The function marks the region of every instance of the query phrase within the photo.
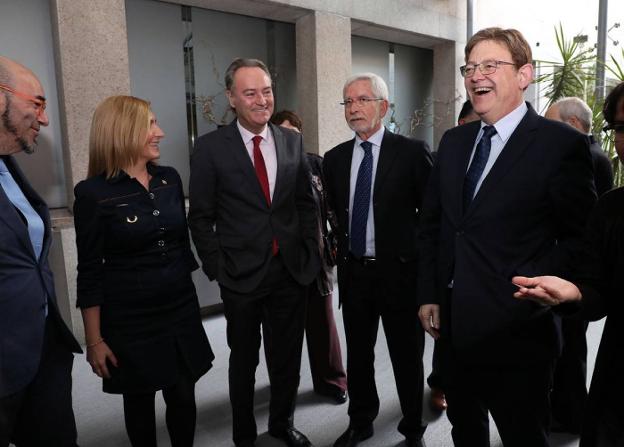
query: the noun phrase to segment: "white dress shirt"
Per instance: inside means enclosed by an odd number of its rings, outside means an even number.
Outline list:
[[[492,168],[497,159],[502,152],[507,142],[528,110],[527,104],[523,101],[518,107],[495,123],[493,125],[497,132],[491,139],[491,147],[489,157],[481,176],[476,186],[473,198],[477,193],[487,175]],[[483,129],[487,124],[481,121],[481,128],[474,143],[472,153],[468,167],[472,161],[477,145],[483,134]]]
[[[385,128],[382,125],[381,128],[370,137],[367,141],[372,144],[372,153],[373,159],[370,200],[366,231],[366,247],[364,256],[375,257],[375,234],[373,204],[373,195],[376,173],[380,151]],[[359,145],[364,141],[356,133],[355,137],[354,148],[351,162],[350,181],[349,206],[349,230],[350,230],[355,188],[356,184],[358,171],[361,163],[364,157],[364,149]]]
[[[269,130],[269,126],[267,124],[261,133],[257,134],[263,138],[260,144],[260,150],[263,156],[267,172],[271,200],[272,200],[275,186],[277,170],[277,159],[275,141],[272,134]],[[254,167],[253,146],[254,148],[253,137],[257,135],[253,133],[243,127],[237,119],[237,126],[250,158]]]

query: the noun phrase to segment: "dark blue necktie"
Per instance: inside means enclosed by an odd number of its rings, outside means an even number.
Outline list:
[[[352,254],[358,257],[364,256],[366,248],[366,231],[370,202],[372,178],[373,157],[372,154],[372,143],[365,141],[360,144],[364,151],[364,156],[359,167],[356,182],[353,203],[351,221],[351,239],[350,241]]]
[[[463,193],[463,207],[464,211],[467,209],[473,199],[477,185],[487,163],[489,157],[491,146],[491,139],[497,132],[494,126],[484,126],[482,136],[478,143],[472,160],[464,180]]]

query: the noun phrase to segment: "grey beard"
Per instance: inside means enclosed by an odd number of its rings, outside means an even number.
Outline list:
[[[35,152],[35,148],[36,144],[28,145],[24,139],[17,136],[17,130],[15,126],[11,122],[9,118],[9,112],[11,107],[11,103],[8,95],[5,95],[6,101],[6,105],[5,110],[2,114],[0,118],[2,121],[3,126],[8,133],[12,134],[16,137],[16,141],[20,147],[21,150],[27,154],[31,154]]]
[[[20,146],[22,147],[22,151],[27,154],[29,154],[29,155],[34,153],[36,148],[36,144],[34,144],[31,146],[30,146],[26,144],[21,139],[20,142]]]

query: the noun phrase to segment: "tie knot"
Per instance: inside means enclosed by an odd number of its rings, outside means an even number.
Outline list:
[[[372,151],[372,143],[368,141],[364,141],[360,143],[360,145],[363,149],[366,155]]]
[[[254,147],[259,147],[262,140],[262,136],[257,135],[252,138],[254,145]]]
[[[493,126],[489,126],[489,125],[483,127],[483,133],[482,138],[486,138],[489,139],[497,133],[496,128]]]

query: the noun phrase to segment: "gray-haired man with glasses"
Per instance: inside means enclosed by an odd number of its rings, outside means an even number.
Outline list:
[[[382,121],[388,110],[388,89],[383,79],[371,72],[349,77],[344,86],[342,104],[348,126],[356,133],[354,138],[335,147],[324,156],[324,171],[330,207],[334,210],[338,221],[338,272],[339,294],[342,305],[347,345],[347,371],[350,400],[348,412],[350,420],[348,428],[335,442],[334,447],[353,447],[373,435],[373,422],[378,413],[380,404],[375,384],[374,350],[380,318],[384,327],[403,416],[398,428],[409,446],[424,446],[422,439],[425,428],[422,423],[423,366],[422,361],[424,334],[418,324],[416,290],[419,210],[432,163],[428,148],[424,142],[393,134],[384,127]]]
[[[512,276],[567,275],[571,264],[581,252],[586,217],[595,200],[590,153],[587,137],[566,125],[541,118],[524,99],[522,95],[533,79],[531,49],[521,33],[512,29],[488,28],[478,32],[468,42],[465,50],[466,64],[461,70],[472,105],[481,120],[451,129],[442,137],[426,196],[422,213],[419,291],[421,321],[426,331],[445,345],[447,415],[453,426],[452,435],[455,447],[490,447],[488,411],[496,424],[505,447],[547,447],[550,415],[549,398],[554,363],[560,348],[557,319],[550,308],[512,298],[517,288],[511,281]]]

